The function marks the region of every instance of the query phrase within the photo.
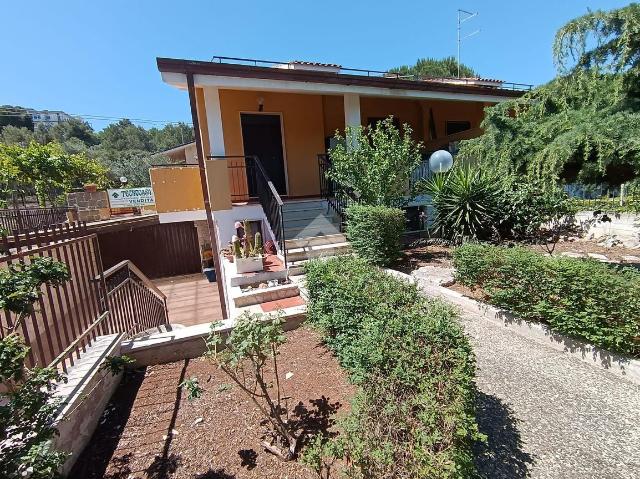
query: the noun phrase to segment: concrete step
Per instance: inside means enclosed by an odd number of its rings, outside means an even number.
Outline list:
[[[287,250],[295,248],[301,248],[315,246],[324,244],[328,244],[343,243],[347,242],[346,235],[342,233],[336,233],[338,234],[324,235],[288,240],[286,240],[285,245]]]
[[[287,258],[290,263],[315,258],[342,255],[351,252],[351,246],[347,241],[342,243],[334,243],[324,244],[306,247],[287,249]]]
[[[290,229],[294,230],[299,229],[306,227],[313,227],[330,226],[339,227],[339,222],[336,218],[329,217],[322,215],[318,215],[310,218],[304,218],[292,220],[284,220],[285,230]]]
[[[327,201],[325,200],[311,199],[313,200],[304,200],[288,201],[284,202],[283,207],[283,212],[302,211],[313,209],[318,209],[327,208]]]
[[[333,210],[329,210],[325,207],[319,207],[321,208],[303,209],[288,211],[283,210],[283,219],[286,221],[290,221],[302,219],[311,219],[319,216],[334,217],[338,217],[333,214]]]
[[[339,234],[340,233],[339,226],[332,224],[325,224],[327,225],[298,228],[289,228],[285,227],[285,240],[291,240],[296,239]]]
[[[245,292],[239,291],[232,291],[234,304],[236,308],[238,308],[268,302],[286,298],[298,296],[299,294],[299,289],[297,284],[292,283],[263,289],[257,288]]]

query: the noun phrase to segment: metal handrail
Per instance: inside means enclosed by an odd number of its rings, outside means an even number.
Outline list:
[[[318,154],[318,158],[320,181],[320,197],[326,200],[328,205],[340,218],[340,230],[344,232],[344,226],[346,222],[346,210],[349,206],[360,202],[354,193],[352,189],[346,187],[328,176],[327,173],[331,167],[331,163],[327,154]]]
[[[130,260],[124,260],[104,271],[103,275],[105,280],[113,276],[121,270],[126,268],[130,274],[131,273],[154,293],[162,300],[166,302],[166,295]],[[129,274],[128,278],[130,278]]]
[[[533,88],[532,84],[509,82],[500,82],[500,86],[484,85],[479,85],[472,83],[477,80],[466,78],[446,78],[434,76],[420,75],[409,75],[396,72],[382,70],[360,69],[340,66],[338,71],[334,75],[343,74],[366,74],[367,77],[380,77],[393,78],[401,80],[411,80],[415,81],[426,80],[439,80],[448,79],[463,82],[467,85],[480,86],[484,88],[502,90],[529,91]],[[248,63],[257,66],[287,65],[291,63],[290,61],[280,61],[235,57],[219,56],[215,55],[211,57],[211,62],[224,63],[238,62]],[[329,76],[333,72],[325,72]],[[327,63],[326,66],[333,66]]]

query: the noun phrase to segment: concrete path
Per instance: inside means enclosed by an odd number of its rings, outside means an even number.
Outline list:
[[[640,386],[599,368],[582,362],[535,340],[523,337],[474,313],[463,312],[462,321],[474,347],[478,363],[477,382],[479,390],[478,419],[482,432],[488,436],[488,444],[478,448],[478,467],[484,477],[493,479],[542,478],[640,478]]]

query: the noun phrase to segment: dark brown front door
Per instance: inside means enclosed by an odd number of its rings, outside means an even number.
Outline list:
[[[287,194],[282,138],[281,120],[279,115],[241,113],[241,120],[244,154],[257,156],[280,195]],[[250,191],[251,196],[256,192]]]
[[[152,225],[130,230],[99,233],[98,238],[103,265],[105,270],[126,259],[131,260],[148,278],[157,278],[197,273],[201,271],[201,264],[197,232],[193,221]]]

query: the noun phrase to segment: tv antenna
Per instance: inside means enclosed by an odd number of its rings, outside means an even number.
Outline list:
[[[458,9],[457,12],[457,77],[460,78],[460,55],[461,45],[462,41],[463,41],[480,33],[480,28],[466,35],[462,36],[461,33],[462,24],[467,21],[470,20],[478,15],[478,13],[470,12],[462,9]]]

